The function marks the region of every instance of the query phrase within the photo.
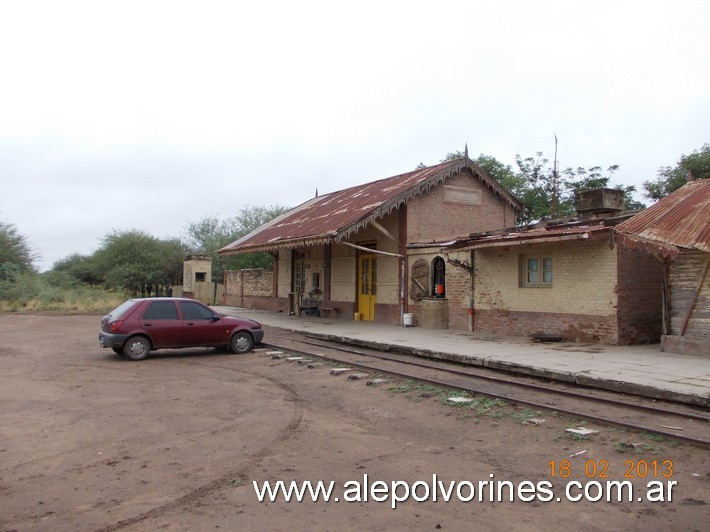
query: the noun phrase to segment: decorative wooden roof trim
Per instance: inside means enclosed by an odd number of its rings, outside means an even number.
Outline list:
[[[423,195],[435,187],[443,184],[449,179],[467,169],[485,185],[502,199],[517,212],[523,211],[523,204],[515,198],[498,183],[487,175],[482,169],[467,157],[462,157],[458,163],[438,172],[428,179],[408,189],[403,193],[378,207],[365,217],[353,224],[339,230],[337,236],[338,241],[345,239],[368,226],[371,222],[383,218],[415,198]]]
[[[232,249],[221,248],[220,255],[227,256],[248,253],[271,252],[287,249],[292,249],[296,248],[318,246],[336,243],[335,235],[320,235],[312,237],[276,241],[271,243],[240,247]]]
[[[356,221],[330,231],[318,233],[316,228],[312,235],[277,238],[270,241],[253,244],[247,244],[255,235],[276,227],[284,220],[290,219],[300,211],[307,213],[310,207],[331,195],[337,195],[340,191],[314,198],[278,217],[219,250],[219,255],[226,256],[244,253],[266,252],[343,242],[363,229],[390,214],[415,198],[423,195],[438,186],[444,184],[454,176],[469,170],[473,178],[478,180],[517,212],[522,211],[523,205],[498,183],[489,176],[467,156],[413,172],[409,172],[401,176],[412,176],[417,173],[422,173],[421,180],[405,189],[399,194],[381,203],[375,203],[367,210],[366,214]],[[425,177],[427,172],[433,175]],[[393,178],[385,178],[383,182]],[[352,187],[358,189],[362,187]]]

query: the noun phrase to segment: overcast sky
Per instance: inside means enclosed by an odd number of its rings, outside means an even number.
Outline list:
[[[108,232],[137,229],[160,238],[183,236],[186,225],[207,216],[230,217],[246,206],[297,205],[315,195],[413,170],[418,163],[433,164],[467,144],[472,158],[484,153],[513,166],[516,153],[526,158],[541,150],[552,161],[556,133],[560,168],[620,164],[611,184],[637,185],[710,140],[710,1],[578,1],[336,1],[150,1],[0,0],[0,221],[13,224],[40,256],[40,271],[73,253],[92,254]]]

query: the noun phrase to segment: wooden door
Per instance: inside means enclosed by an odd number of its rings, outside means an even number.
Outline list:
[[[373,254],[364,254],[360,255],[359,264],[358,295],[358,311],[361,315],[361,319],[365,321],[373,321],[375,316],[375,310],[377,287],[377,256]]]

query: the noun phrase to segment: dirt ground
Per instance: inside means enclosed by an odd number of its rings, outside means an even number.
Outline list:
[[[702,530],[710,517],[710,452],[670,441],[586,424],[601,431],[585,438],[573,438],[564,429],[584,423],[547,412],[533,413],[514,407],[479,402],[451,407],[439,390],[394,381],[376,386],[330,374],[330,366],[314,368],[268,357],[263,349],[244,356],[209,350],[157,352],[143,362],[132,362],[97,346],[99,316],[0,315],[0,530],[460,530],[478,528],[493,530]],[[335,481],[333,500],[259,502],[254,485],[279,481]],[[573,479],[582,483],[633,480],[633,502],[572,502],[565,499],[565,484]],[[483,484],[484,500],[478,501],[479,481],[510,481],[516,501],[492,502]],[[650,481],[674,482],[671,501],[652,502],[644,499]],[[396,480],[415,487],[415,498],[393,504],[382,492]],[[435,502],[430,491],[434,475],[445,489],[455,483],[450,501],[439,491]],[[643,444],[643,452],[624,451],[619,442]],[[403,499],[406,487],[401,483],[394,491]],[[522,423],[532,417],[545,420],[542,424]],[[571,495],[583,494],[583,489],[572,489]]]

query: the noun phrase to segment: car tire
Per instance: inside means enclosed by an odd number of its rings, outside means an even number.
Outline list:
[[[246,353],[251,351],[254,345],[254,340],[252,336],[249,332],[243,331],[237,331],[232,337],[230,341],[229,348],[232,353],[241,354]]]
[[[123,355],[132,360],[137,361],[145,359],[148,355],[150,353],[151,347],[150,341],[144,336],[133,336],[127,340],[123,347]]]

